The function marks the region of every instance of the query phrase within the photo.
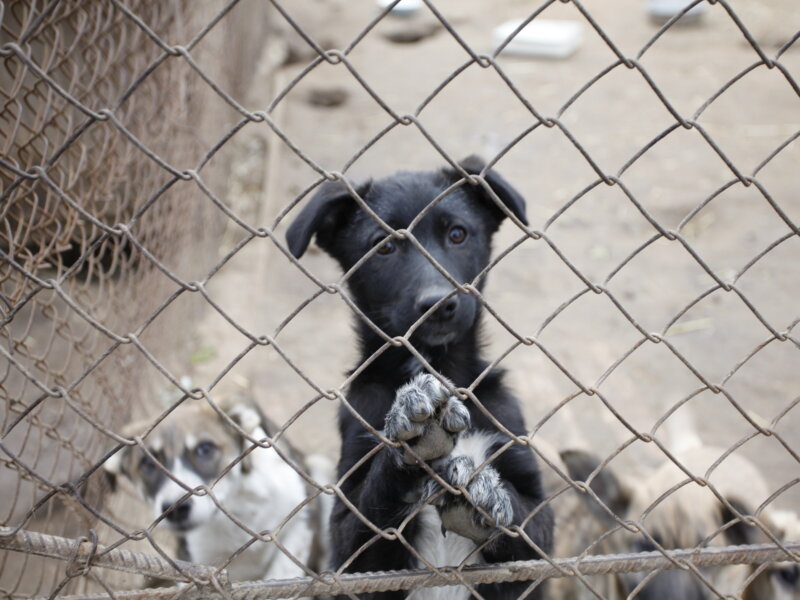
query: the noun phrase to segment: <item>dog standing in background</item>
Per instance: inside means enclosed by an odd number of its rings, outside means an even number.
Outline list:
[[[351,297],[372,323],[356,320],[361,359],[347,396],[350,407],[375,430],[382,430],[387,439],[406,443],[405,452],[392,447],[375,448],[380,442],[344,405],[340,410],[341,456],[338,471],[343,492],[358,511],[378,529],[399,528],[413,552],[400,541],[381,538],[338,497],[335,502],[332,524],[333,567],[358,572],[534,559],[552,549],[552,514],[544,504],[537,463],[529,447],[509,443],[510,437],[527,435],[519,403],[504,384],[501,369],[488,369],[481,355],[480,303],[475,294],[460,292],[452,282],[483,288],[493,235],[508,214],[526,225],[524,199],[505,179],[472,156],[459,165],[469,174],[483,174],[484,184],[470,185],[455,168],[429,172],[404,172],[356,186],[355,191],[384,222],[396,230],[412,226],[413,236],[442,269],[437,268],[413,242],[391,235],[366,211],[362,209],[342,183],[324,183],[287,230],[288,247],[295,258],[302,256],[312,238],[348,272],[360,263],[347,277]],[[525,596],[529,582],[476,585],[477,591],[486,599],[542,598],[540,586]],[[414,598],[466,598],[471,593],[464,585],[416,590]],[[445,493],[416,461],[422,459],[450,485],[464,489],[467,495]],[[390,337],[406,335],[427,366],[404,347],[388,346],[376,329]],[[473,388],[479,404],[452,396],[452,387]],[[507,537],[498,533],[497,526],[522,526],[526,536]],[[387,592],[360,597],[401,598],[404,592]]]
[[[320,495],[290,518],[292,511],[317,492],[298,474],[300,469],[322,485],[332,482],[333,464],[324,457],[311,456],[305,459],[281,437],[274,447],[255,446],[204,402],[187,401],[175,409],[144,441],[150,456],[137,446],[126,446],[107,460],[103,467],[114,489],[118,475],[125,475],[152,508],[152,514],[175,535],[178,543],[178,559],[225,568],[233,581],[306,576],[305,567],[315,572],[325,569],[329,544],[327,530],[330,503],[328,495]],[[275,430],[252,402],[243,399],[224,412],[253,440],[263,440]],[[247,546],[253,537],[243,526],[256,533],[273,532],[286,552],[274,544],[258,540]],[[225,512],[219,508],[208,494],[189,494],[192,489],[208,484]],[[139,433],[146,427],[133,425],[123,433],[130,436]]]

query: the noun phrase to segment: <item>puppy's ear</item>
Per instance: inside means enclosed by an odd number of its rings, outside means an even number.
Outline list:
[[[489,170],[484,176],[485,181],[500,200],[523,224],[528,225],[524,200],[520,193],[504,178],[494,170]],[[486,166],[485,161],[475,155],[471,155],[458,164],[469,174],[480,174]],[[496,207],[496,203],[486,192],[482,187],[478,186],[476,189],[483,193],[489,203],[497,209],[498,217],[501,221],[505,216],[504,212]]]
[[[605,466],[590,482],[589,487],[612,512],[620,518],[625,518],[631,499],[631,493],[611,470],[609,466]],[[559,453],[567,468],[569,475],[573,480],[585,482],[601,463],[597,457],[587,452],[580,450],[569,450]],[[586,501],[591,511],[598,517],[605,520],[610,520],[611,518],[607,511],[591,498],[587,496]]]
[[[289,250],[295,258],[300,258],[307,249],[312,237],[316,234],[318,246],[329,252],[337,232],[342,226],[347,215],[357,207],[356,202],[345,185],[341,181],[333,182],[326,181],[320,187],[289,227],[286,234],[286,238]],[[371,186],[371,179],[354,188],[361,198],[365,196]]]
[[[118,484],[118,477],[124,473],[124,467],[123,465],[126,454],[131,450],[128,446],[122,448],[108,458],[103,464],[102,469],[104,477],[109,489],[112,493],[116,492]]]
[[[246,401],[241,401],[231,408],[228,412],[228,416],[248,435],[255,437],[253,434],[257,433],[257,429],[262,425],[260,411],[250,403]]]
[[[748,524],[738,519],[732,511],[726,505],[720,505],[720,524],[724,524],[734,521],[731,525],[727,527],[724,533],[725,537],[731,545],[739,545],[763,543],[769,542],[766,535],[757,526]],[[743,515],[748,515],[752,514],[752,510],[743,502],[737,499],[727,498],[728,502],[734,510]],[[773,525],[768,516],[764,520],[768,526]],[[779,538],[781,532],[773,529],[773,533],[777,534]]]
[[[258,408],[251,402],[243,399],[230,409],[227,413],[230,418],[240,427],[245,434],[257,440],[267,435],[271,435],[267,428],[266,421]],[[243,473],[248,473],[252,468],[252,451],[241,460],[242,470]],[[236,431],[239,441],[240,451],[244,451],[250,448],[251,442]]]

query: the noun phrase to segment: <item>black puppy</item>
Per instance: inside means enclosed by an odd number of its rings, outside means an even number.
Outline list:
[[[484,375],[487,364],[480,356],[479,326],[480,304],[474,295],[460,292],[411,241],[389,233],[355,201],[342,183],[324,183],[286,232],[290,253],[300,258],[315,234],[318,245],[338,261],[345,272],[371,253],[347,278],[353,300],[373,324],[356,319],[363,368],[348,390],[347,400],[360,417],[391,440],[407,442],[405,452],[386,446],[359,463],[379,442],[345,406],[340,410],[341,456],[338,471],[340,478],[360,463],[343,481],[342,490],[361,516],[337,498],[332,520],[334,567],[356,572],[534,559],[551,550],[553,521],[549,506],[540,506],[543,496],[537,464],[529,447],[512,444],[476,473],[476,469],[510,440],[506,432],[523,436],[526,432],[520,407],[502,381],[502,372],[496,368]],[[358,185],[354,190],[387,225],[396,230],[409,227],[418,242],[456,283],[482,285],[484,280],[475,281],[490,260],[492,237],[508,211],[526,224],[523,197],[493,170],[483,174],[485,184],[469,184],[455,168],[431,172],[400,172],[391,177]],[[445,380],[424,372],[421,362],[404,347],[390,346],[375,355],[386,344],[375,327],[390,337],[408,336],[410,343]],[[519,598],[528,582],[476,586],[484,598]],[[465,598],[470,594],[465,587],[420,589],[414,597]],[[419,465],[416,458],[422,459],[454,487],[463,486],[468,495],[446,493]],[[481,378],[473,393],[491,418],[470,400],[463,402],[449,393],[447,384],[466,388]],[[497,526],[522,525],[529,540],[498,534]],[[472,156],[460,164],[468,174],[481,174],[485,163]],[[385,539],[362,521],[367,519],[378,529],[398,528],[401,540]],[[403,592],[387,592],[373,597],[400,598]],[[452,190],[432,206],[431,202],[451,186]],[[486,188],[490,188],[504,206],[500,207]],[[540,598],[541,586],[528,597]]]

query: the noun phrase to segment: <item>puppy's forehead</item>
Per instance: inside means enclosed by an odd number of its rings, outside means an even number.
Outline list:
[[[159,455],[169,463],[180,451],[180,434],[176,429],[174,423],[168,421],[164,421],[156,426],[156,428],[143,440],[144,444],[149,452]],[[143,451],[139,448],[135,447],[135,455],[137,456]]]
[[[164,452],[172,456],[179,455],[184,447],[192,447],[202,440],[212,440],[221,445],[234,442],[235,436],[234,430],[221,420],[218,414],[206,404],[196,403],[182,404],[178,407],[160,423],[148,437],[146,441],[148,448]]]
[[[206,403],[200,402],[181,406],[174,414],[176,426],[180,431],[184,440],[190,440],[196,443],[205,439],[212,439],[218,443],[222,443],[226,440],[235,440],[235,431]]]
[[[385,220],[391,220],[393,225],[403,227],[407,225],[451,184],[442,174],[434,172],[400,172],[391,177],[376,181],[367,195],[366,200],[379,216]],[[450,193],[433,207],[436,211],[455,211],[467,201],[467,195],[459,188]]]

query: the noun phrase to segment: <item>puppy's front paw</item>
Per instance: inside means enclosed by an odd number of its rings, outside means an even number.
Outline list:
[[[438,379],[427,373],[422,373],[398,389],[392,406],[386,416],[384,433],[389,439],[395,441],[405,441],[417,456],[424,461],[438,459],[450,453],[454,447],[456,435],[470,426],[470,417],[468,409],[458,398],[449,395],[447,389]],[[412,454],[406,451],[402,460],[408,464],[413,464],[417,461]]]
[[[486,466],[476,473],[473,459],[468,456],[457,456],[448,460],[439,471],[441,478],[450,485],[461,490],[463,494],[440,493],[433,501],[439,512],[443,528],[481,544],[493,534],[498,526],[508,527],[513,521],[513,509],[509,493],[503,485],[499,474],[492,466]],[[439,484],[431,480],[428,492],[433,495],[442,488]]]

